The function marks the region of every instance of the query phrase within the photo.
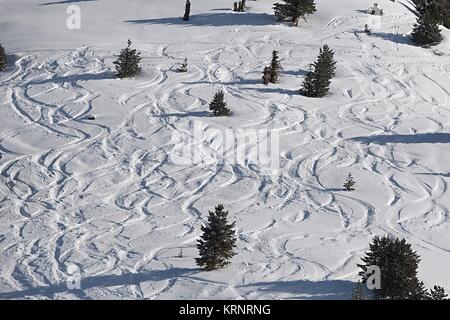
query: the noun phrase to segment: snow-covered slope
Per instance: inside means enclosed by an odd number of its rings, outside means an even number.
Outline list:
[[[249,11],[235,14],[229,8],[233,1],[213,0],[193,0],[190,22],[180,21],[185,1],[111,0],[73,1],[1,0],[0,40],[10,55],[11,67],[0,76],[0,298],[128,298],[173,299],[305,298],[322,299],[349,298],[358,271],[356,265],[375,234],[390,234],[407,239],[421,256],[420,276],[428,287],[438,283],[450,289],[450,225],[449,221],[450,135],[450,64],[449,31],[443,28],[444,43],[428,50],[412,46],[407,36],[415,19],[407,1],[378,0],[385,13],[371,37],[362,32],[369,16],[362,12],[373,2],[365,0],[318,0],[318,12],[297,28],[281,25],[273,19],[270,0],[248,1]],[[269,129],[280,134],[279,171],[270,171],[251,163],[226,162],[222,165],[191,166],[174,163],[172,155],[176,147],[196,148],[206,142],[191,138],[199,127],[211,151],[220,143],[213,129],[226,127],[232,130]],[[220,271],[202,272],[195,267],[196,243],[207,213],[222,202],[238,228],[238,253],[230,266]],[[296,94],[307,69],[324,43],[335,50],[339,68],[328,97],[311,100]],[[129,38],[142,53],[144,74],[133,80],[113,80],[113,57]],[[279,84],[267,86],[260,84],[261,72],[270,60],[272,50],[278,50],[284,68]],[[207,117],[208,104],[215,91],[223,89],[234,116],[227,118]],[[66,29],[67,6],[79,5],[82,15],[81,31]],[[340,189],[349,171],[355,176],[357,190],[348,194]],[[174,73],[175,66],[186,56],[189,60],[189,74]],[[83,291],[69,291],[66,282],[75,279],[80,272]]]

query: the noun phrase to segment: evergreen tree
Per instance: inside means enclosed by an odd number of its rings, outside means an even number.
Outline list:
[[[364,284],[371,275],[366,273],[369,266],[377,266],[380,268],[381,284],[380,289],[374,289],[374,299],[410,299],[414,300],[425,299],[427,294],[423,284],[417,277],[417,270],[420,259],[417,253],[412,250],[410,245],[403,239],[394,238],[385,236],[382,237],[376,236],[370,245],[370,249],[362,259],[363,264],[357,264],[361,270],[359,274],[362,278]]]
[[[238,4],[238,10],[236,11],[240,12],[243,12],[242,1],[239,1]]]
[[[434,289],[430,289],[429,299],[434,300],[449,300],[447,299],[448,295],[445,292],[444,288],[436,285],[432,288]]]
[[[442,35],[436,18],[430,11],[426,10],[422,13],[419,12],[419,15],[413,29],[411,36],[413,42],[421,46],[426,47],[438,44],[442,41]]]
[[[238,6],[238,2],[236,0],[234,3],[233,11],[237,12],[239,8]]]
[[[177,68],[177,71],[180,72],[187,72],[188,70],[188,61],[186,57],[185,57],[183,62],[181,63],[180,67]]]
[[[272,75],[271,68],[269,67],[265,67],[263,73],[263,75],[262,80],[265,85],[268,85],[271,81],[271,73]]]
[[[367,300],[367,297],[365,292],[365,288],[364,284],[360,281],[358,281],[358,282],[355,286],[352,295],[352,300]]]
[[[137,53],[135,49],[131,49],[132,42],[129,38],[127,48],[121,50],[121,52],[116,61],[113,62],[116,67],[117,75],[120,79],[134,77],[141,73],[142,70],[139,65],[142,58],[140,56],[141,52]]]
[[[0,72],[5,70],[7,67],[7,58],[5,50],[1,44],[0,45]]]
[[[354,187],[354,186],[356,183],[353,178],[353,176],[349,173],[343,186],[346,191],[351,191],[355,190]]]
[[[220,204],[216,207],[214,212],[209,211],[208,225],[201,228],[203,232],[201,238],[198,242],[197,248],[198,248],[200,257],[196,259],[196,263],[205,270],[212,270],[224,267],[225,266],[230,263],[230,259],[235,255],[234,251],[236,239],[235,230],[234,231],[235,222],[231,223],[227,222],[228,211],[224,211],[224,206]]]
[[[227,105],[225,101],[224,100],[224,92],[221,90],[215,94],[211,103],[210,104],[210,109],[216,117],[217,116],[226,116],[230,115],[231,111],[226,107]]]
[[[279,73],[282,69],[281,65],[280,64],[280,60],[278,60],[278,51],[274,50],[272,53],[272,59],[270,67],[270,82],[275,84],[276,83],[278,82]]]
[[[185,8],[185,12],[183,18],[184,21],[188,21],[190,17],[190,10],[191,4],[189,0],[186,0]]]
[[[434,21],[435,23],[444,25],[446,28],[450,28],[450,0],[413,0],[416,10],[417,17],[427,13],[430,15],[430,19]]]
[[[275,3],[273,8],[276,16],[280,21],[289,21],[293,23],[298,26],[300,18],[306,19],[305,18],[306,15],[313,14],[316,10],[316,6],[314,0],[283,0],[284,3]]]
[[[327,46],[329,45],[324,45],[320,50],[317,61],[312,65],[311,69],[314,70],[308,73],[303,83],[300,93],[306,96],[311,97],[324,97],[328,93],[331,82],[331,79],[335,76],[336,64],[334,60],[334,52]]]

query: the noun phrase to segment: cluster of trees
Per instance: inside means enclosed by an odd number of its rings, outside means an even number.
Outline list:
[[[423,282],[419,280],[417,271],[420,260],[419,256],[404,239],[400,239],[389,236],[378,237],[377,235],[369,246],[369,250],[362,259],[362,263],[357,265],[361,270],[359,273],[361,279],[355,287],[353,294],[353,299],[358,300],[364,300],[370,298],[367,288],[367,283],[371,281],[372,274],[368,272],[369,268],[376,266],[379,268],[380,284],[377,288],[372,289],[371,294],[373,299],[378,300],[382,299],[403,300],[442,300],[447,298],[444,288],[436,285],[429,291],[425,289]]]
[[[325,44],[320,50],[317,61],[310,66],[310,70],[307,74],[299,92],[301,94],[308,97],[325,97],[329,91],[331,80],[336,75],[336,62],[334,59],[334,52]],[[264,69],[262,80],[264,84],[274,83],[278,83],[279,73],[282,69],[278,57],[278,52],[273,50],[271,64]]]
[[[7,58],[5,50],[1,44],[0,45],[0,72],[5,70],[7,67]]]
[[[423,282],[419,280],[417,271],[420,260],[419,256],[404,239],[400,239],[389,236],[376,236],[362,259],[362,263],[357,265],[360,270],[361,279],[355,286],[352,296],[354,300],[380,299],[399,300],[447,300],[448,296],[443,287],[436,285],[431,290],[426,290]],[[220,203],[213,211],[209,211],[208,222],[201,227],[202,234],[196,246],[199,251],[199,257],[195,259],[196,264],[206,271],[216,270],[227,266],[235,254],[236,240],[235,222],[229,223],[228,218],[228,213]],[[372,274],[368,270],[375,265],[379,268],[379,286],[371,290],[367,289],[367,285],[371,280]]]

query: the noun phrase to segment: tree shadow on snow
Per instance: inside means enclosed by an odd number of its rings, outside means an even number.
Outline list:
[[[144,272],[137,274],[130,273],[119,275],[103,275],[84,278],[81,279],[81,289],[75,290],[69,290],[67,283],[60,283],[50,286],[44,286],[31,288],[20,291],[8,292],[0,292],[0,299],[19,299],[37,295],[44,296],[51,298],[56,294],[63,293],[73,293],[80,297],[84,296],[83,291],[91,288],[108,287],[134,285],[149,281],[158,281],[174,279],[178,277],[183,277],[192,275],[200,271],[200,269],[176,268],[166,270],[157,270]]]
[[[411,144],[436,143],[450,143],[450,133],[422,133],[424,134],[419,134],[403,135],[399,134],[389,135],[382,135],[364,136],[356,137],[349,139],[355,141],[360,142],[364,144],[368,144],[372,143],[375,144],[384,145],[388,143]]]
[[[265,93],[274,93],[292,95],[299,95],[300,93],[299,89],[288,89],[278,88],[266,86],[265,87],[257,88],[249,88],[251,87],[246,88],[242,88],[242,89],[249,90],[254,90]]]
[[[404,36],[400,34],[387,33],[383,32],[372,32],[370,36],[378,37],[379,38],[401,44],[413,45],[414,47],[414,44],[410,38],[409,36]]]
[[[260,26],[273,24],[277,24],[273,16],[273,15],[262,13],[247,13],[243,14],[229,13],[214,13],[212,14],[202,14],[192,15],[189,21],[184,21],[179,17],[173,17],[149,19],[131,20],[126,20],[127,23],[142,24],[151,24],[174,25],[208,26],[220,27],[225,26],[245,25]]]
[[[69,83],[74,83],[80,81],[85,81],[83,82],[89,81],[100,80],[113,79],[117,78],[114,72],[110,71],[105,72],[97,73],[90,73],[76,74],[65,76],[54,76],[48,79],[40,80],[33,80],[28,84],[36,85],[40,85],[50,83],[58,84]]]
[[[198,111],[194,112],[176,113],[171,113],[159,115],[158,115],[154,117],[161,118],[175,117],[177,118],[196,117],[211,117],[212,115],[212,113],[205,111]]]
[[[50,2],[39,4],[40,6],[57,5],[62,4],[66,4],[82,2],[87,2],[96,1],[98,0],[61,0],[63,1]]]
[[[295,281],[285,281],[265,282],[261,282],[240,286],[238,288],[248,288],[252,290],[267,293],[287,293],[297,295],[290,299],[332,300],[346,300],[351,299],[352,292],[355,285],[355,283],[350,281],[340,280],[308,281],[310,280],[299,280]]]

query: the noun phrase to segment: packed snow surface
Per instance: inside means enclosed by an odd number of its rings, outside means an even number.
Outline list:
[[[192,0],[191,21],[182,21],[184,0],[88,0],[84,1],[28,0],[0,0],[0,41],[7,50],[10,66],[0,77],[0,298],[154,299],[349,299],[358,271],[357,265],[375,234],[404,237],[421,256],[419,275],[427,287],[438,284],[450,289],[450,160],[450,32],[442,27],[444,42],[430,50],[414,46],[407,37],[415,20],[409,0],[377,0],[384,12],[379,21],[364,12],[374,1],[362,0],[317,0],[318,12],[300,23],[299,28],[282,24],[273,19],[272,0],[247,1],[247,12],[233,13],[231,0]],[[279,135],[279,170],[268,170],[251,161],[188,165],[174,161],[173,152],[178,148],[215,151],[221,144],[216,128],[227,128],[236,135],[249,130],[269,130]],[[236,225],[238,242],[232,264],[222,270],[203,272],[195,266],[196,243],[209,211],[222,202]],[[338,65],[329,96],[316,100],[297,94],[309,66],[325,43],[334,50]],[[115,80],[113,59],[129,38],[142,54],[143,74],[132,80]],[[278,50],[283,70],[278,84],[265,86],[261,83],[262,70],[270,63],[272,50]],[[232,117],[209,117],[208,105],[214,93],[222,88]],[[69,5],[81,8],[81,30],[69,30],[66,25]],[[355,192],[344,192],[341,186],[350,171],[357,181]],[[178,73],[174,70],[187,56],[189,73]],[[371,36],[363,32],[366,22],[373,26]],[[196,140],[194,130],[201,130],[203,140]],[[81,291],[72,289],[81,277]]]

